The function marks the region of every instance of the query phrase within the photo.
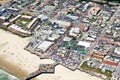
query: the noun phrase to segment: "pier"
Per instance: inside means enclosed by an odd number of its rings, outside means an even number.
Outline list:
[[[23,79],[24,80],[29,80],[36,77],[41,74],[46,73],[54,73],[55,71],[55,66],[58,64],[54,63],[56,64],[40,64],[39,69],[36,71],[30,74]]]

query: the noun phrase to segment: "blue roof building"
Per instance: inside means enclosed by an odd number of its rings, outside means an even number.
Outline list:
[[[0,17],[5,11],[5,9],[1,9],[0,12]]]

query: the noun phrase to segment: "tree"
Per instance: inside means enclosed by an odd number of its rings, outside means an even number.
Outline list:
[[[106,0],[106,3],[109,4],[109,0]]]

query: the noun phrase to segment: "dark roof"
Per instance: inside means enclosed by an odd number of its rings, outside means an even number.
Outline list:
[[[4,10],[0,10],[0,16],[6,11]]]

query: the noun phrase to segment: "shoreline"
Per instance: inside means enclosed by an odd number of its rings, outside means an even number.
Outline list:
[[[37,56],[32,54],[25,50],[24,49],[25,45],[28,43],[28,39],[30,38],[22,38],[7,31],[5,31],[1,29],[0,30],[0,35],[1,33],[0,40],[0,68],[6,71],[11,74],[16,76],[17,77],[21,79],[19,80],[21,80],[31,73],[37,70],[39,66],[40,63],[37,61],[40,60],[38,56],[37,58]],[[32,79],[35,80],[41,80],[39,79]]]
[[[19,68],[20,67],[14,64],[16,63],[10,63],[10,61],[7,61],[4,57],[0,56],[0,61],[1,65],[0,63],[0,68],[4,70],[13,75],[21,80],[22,80],[22,78],[26,76],[28,74],[30,74],[25,71]]]
[[[7,32],[5,31],[0,29],[0,35],[1,33],[0,40],[0,68],[1,68],[10,73],[18,77],[18,78],[22,79],[33,72],[37,70],[38,70],[40,64],[51,64],[55,62],[50,59],[39,59],[41,58],[25,50],[24,49],[28,43],[30,38],[22,38],[16,35],[11,34],[13,33]],[[65,67],[61,65],[57,65],[55,68],[55,73],[53,74],[42,74],[33,79],[30,80],[88,80],[90,78],[93,80],[101,80],[101,79],[94,76],[90,76],[90,74],[87,74],[83,72],[78,70],[72,71]],[[70,76],[72,77],[69,77]]]

